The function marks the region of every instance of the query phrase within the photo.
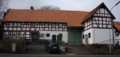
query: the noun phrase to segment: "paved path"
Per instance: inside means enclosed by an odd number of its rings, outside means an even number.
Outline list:
[[[62,55],[63,53],[64,52],[57,53],[53,52],[55,53],[49,53],[44,51],[44,49],[45,45],[26,45],[26,50],[25,54],[32,54],[45,55]]]
[[[68,47],[72,48],[73,52],[74,51],[76,55],[92,55],[92,53],[91,53],[82,47],[80,46],[70,46]]]

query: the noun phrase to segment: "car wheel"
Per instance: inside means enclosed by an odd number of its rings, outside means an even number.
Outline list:
[[[49,53],[50,53],[49,49],[48,52]]]

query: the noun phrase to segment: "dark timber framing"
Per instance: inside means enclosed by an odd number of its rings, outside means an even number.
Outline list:
[[[4,36],[9,38],[9,31],[10,33],[11,31],[13,35],[13,31],[14,32],[16,32],[16,37],[11,36],[13,37],[11,38],[18,38],[25,37],[30,39],[31,38],[30,33],[31,32],[37,32],[39,34],[38,39],[40,36],[40,31],[67,31],[68,31],[67,27],[68,29],[67,23],[55,23],[54,22],[55,26],[53,30],[52,25],[54,23],[48,22],[8,22],[4,22],[4,32],[7,32],[8,32],[8,35],[5,33]],[[20,37],[17,37],[17,32],[21,32],[20,33]],[[48,25],[48,27],[45,27],[45,24],[47,23]],[[62,24],[62,27],[59,27],[59,24]],[[12,26],[10,26],[10,23],[12,23]],[[18,26],[18,23],[22,24]],[[32,26],[32,23],[34,23],[34,26]],[[26,36],[30,35],[29,36],[29,37]],[[29,31],[29,35],[28,33]],[[14,24],[15,23],[17,24]],[[15,25],[17,26],[14,26]],[[46,28],[47,28],[47,29],[46,30]],[[34,29],[34,30],[33,31],[33,29]],[[62,30],[60,30],[60,29],[61,29]]]

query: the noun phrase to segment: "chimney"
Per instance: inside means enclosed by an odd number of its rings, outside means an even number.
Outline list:
[[[32,10],[34,10],[34,7],[32,6],[29,8]]]

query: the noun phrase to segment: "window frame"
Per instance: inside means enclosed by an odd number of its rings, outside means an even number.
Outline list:
[[[88,38],[91,38],[91,33],[88,33]]]
[[[20,37],[21,36],[21,32],[17,32],[17,37]],[[18,33],[20,33],[20,36],[18,36]]]
[[[35,27],[35,23],[32,23],[31,22],[31,27],[34,27]],[[32,25],[34,24],[34,26]]]
[[[116,34],[116,37],[119,37],[119,34]]]
[[[12,38],[13,32],[10,32],[9,31],[9,35],[10,38],[11,36]],[[11,33],[11,35],[10,37],[10,33]]]
[[[17,26],[18,27],[21,27],[21,23],[18,23]],[[20,26],[18,25],[20,24]]]
[[[16,23],[17,22],[13,23],[15,28],[16,27],[17,27],[17,23]],[[15,23],[16,25],[15,27]]]
[[[52,28],[56,28],[56,23],[52,23],[51,26]],[[53,27],[53,24],[55,24],[55,27]]]
[[[15,37],[16,37],[17,36],[17,32],[15,32],[14,31],[12,36]],[[14,36],[14,32],[15,34],[15,36]]]
[[[64,28],[63,27],[63,25],[62,23],[59,23],[58,26],[59,28]],[[60,24],[62,25],[62,26],[62,27],[60,27]]]
[[[50,33],[48,33],[47,32],[46,37],[50,37]]]
[[[82,38],[84,39],[84,35],[82,35],[83,37]]]
[[[49,23],[45,23],[44,26],[46,28],[50,28],[49,27]],[[48,24],[48,26],[46,27],[46,24]]]
[[[11,23],[10,22],[9,27],[13,27],[13,23]]]

